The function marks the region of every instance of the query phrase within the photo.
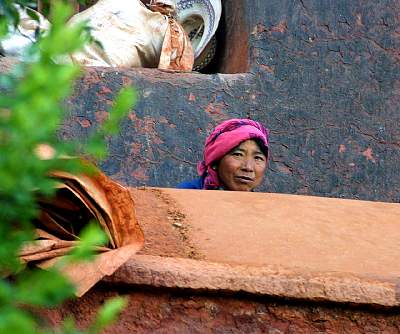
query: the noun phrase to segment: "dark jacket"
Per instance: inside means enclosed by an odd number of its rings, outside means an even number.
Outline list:
[[[188,181],[181,182],[181,183],[177,185],[177,188],[180,189],[203,189],[204,181],[204,177],[201,177]]]

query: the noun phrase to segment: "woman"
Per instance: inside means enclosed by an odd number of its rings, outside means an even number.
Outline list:
[[[206,141],[204,151],[204,160],[198,163],[198,172],[201,178],[179,184],[177,188],[186,189],[220,189],[234,191],[252,191],[262,182],[267,165],[268,155],[268,130],[260,123],[252,120],[244,119],[231,119],[224,122],[217,126]]]

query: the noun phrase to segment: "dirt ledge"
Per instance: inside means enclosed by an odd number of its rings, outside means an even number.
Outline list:
[[[324,301],[344,303],[377,305],[388,307],[395,307],[400,306],[400,299],[398,293],[400,285],[398,281],[392,279],[363,277],[344,273],[300,272],[276,266],[270,266],[256,267],[244,265],[233,265],[179,258],[173,258],[143,255],[137,255],[132,258],[113,275],[106,278],[104,282],[120,285],[148,285],[154,287],[159,287],[185,289],[200,291],[208,291],[245,292],[251,294],[316,301]]]

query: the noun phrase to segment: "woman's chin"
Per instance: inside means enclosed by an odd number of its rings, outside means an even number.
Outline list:
[[[251,184],[247,183],[246,184],[240,183],[236,183],[234,184],[233,184],[229,187],[225,188],[228,190],[233,191],[241,191],[248,192],[253,190],[254,188],[255,187]]]

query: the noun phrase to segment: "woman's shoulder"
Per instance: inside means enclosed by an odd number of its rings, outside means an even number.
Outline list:
[[[200,177],[189,181],[186,181],[182,182],[176,186],[176,188],[181,189],[203,189],[204,179],[205,178]]]

